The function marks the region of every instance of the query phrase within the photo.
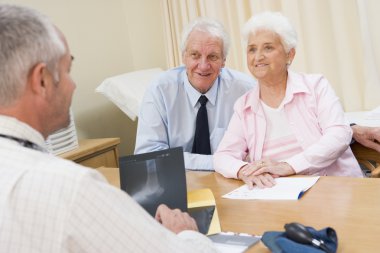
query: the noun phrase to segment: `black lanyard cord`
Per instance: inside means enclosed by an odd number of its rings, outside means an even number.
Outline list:
[[[8,135],[0,134],[0,137],[16,141],[17,142],[21,145],[27,148],[29,148],[37,150],[41,150],[41,148],[36,144],[28,140]]]

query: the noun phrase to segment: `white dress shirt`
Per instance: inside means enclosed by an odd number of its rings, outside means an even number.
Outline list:
[[[0,136],[0,252],[117,252],[214,252],[213,244],[204,236],[194,231],[185,231],[177,235],[166,229],[141,208],[136,202],[125,193],[107,183],[102,175],[95,170],[89,169],[74,163],[34,149],[23,147],[19,142]],[[44,149],[44,140],[41,134],[27,125],[10,117],[0,116],[0,133],[6,135],[29,140]]]
[[[143,99],[139,115],[135,151],[136,154],[176,147],[182,147],[184,151],[185,166],[187,169],[208,170],[213,170],[212,155],[205,155],[195,154],[191,153],[194,139],[196,119],[197,113],[200,106],[198,100],[201,95],[189,82],[186,73],[185,66],[181,66],[162,73],[148,88]],[[233,106],[236,100],[254,86],[255,82],[253,78],[243,73],[226,68],[222,68],[221,72],[210,90],[205,95],[208,99],[207,108],[210,137],[211,154],[215,152],[224,134],[233,113]]]

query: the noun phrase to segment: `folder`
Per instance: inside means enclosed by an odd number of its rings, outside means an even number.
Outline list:
[[[199,208],[204,208],[206,212],[210,207],[213,211],[211,215],[211,222],[209,222],[209,225],[208,230],[206,234],[209,235],[215,234],[221,232],[221,228],[218,213],[214,196],[211,190],[207,188],[195,190],[188,192],[187,196],[188,202],[188,210],[191,215],[192,211],[193,210]],[[197,223],[199,228],[200,227],[199,222],[199,220]],[[207,225],[207,222],[203,222],[203,223]]]

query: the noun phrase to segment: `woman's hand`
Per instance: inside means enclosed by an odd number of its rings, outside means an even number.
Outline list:
[[[294,170],[288,163],[284,162],[280,162],[268,160],[265,160],[260,162],[260,167],[254,171],[253,171],[251,175],[255,176],[266,173],[279,177],[280,176],[287,176],[291,175],[296,174]]]
[[[262,162],[258,162],[258,163],[247,164],[240,169],[238,173],[238,178],[246,183],[249,189],[252,189],[254,184],[258,186],[260,188],[267,188],[274,186],[275,184],[274,176],[268,173],[266,173],[258,175],[253,175],[253,174],[256,170],[260,169],[263,164]]]
[[[248,185],[249,189],[252,189],[254,183],[260,188],[271,187],[275,185],[275,181],[274,178],[282,176],[287,176],[295,174],[295,172],[289,164],[285,162],[279,162],[268,160],[261,160],[255,162],[251,164],[247,164],[240,169],[238,173],[238,178],[245,182]]]

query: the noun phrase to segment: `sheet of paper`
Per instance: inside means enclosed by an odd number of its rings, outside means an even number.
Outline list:
[[[276,185],[270,188],[265,188],[261,189],[255,186],[254,186],[252,190],[248,189],[247,185],[244,185],[222,196],[223,198],[236,199],[250,199],[273,200],[296,200],[300,198],[302,194],[315,184],[319,178],[319,177],[298,177],[294,178],[284,177],[275,179]]]

